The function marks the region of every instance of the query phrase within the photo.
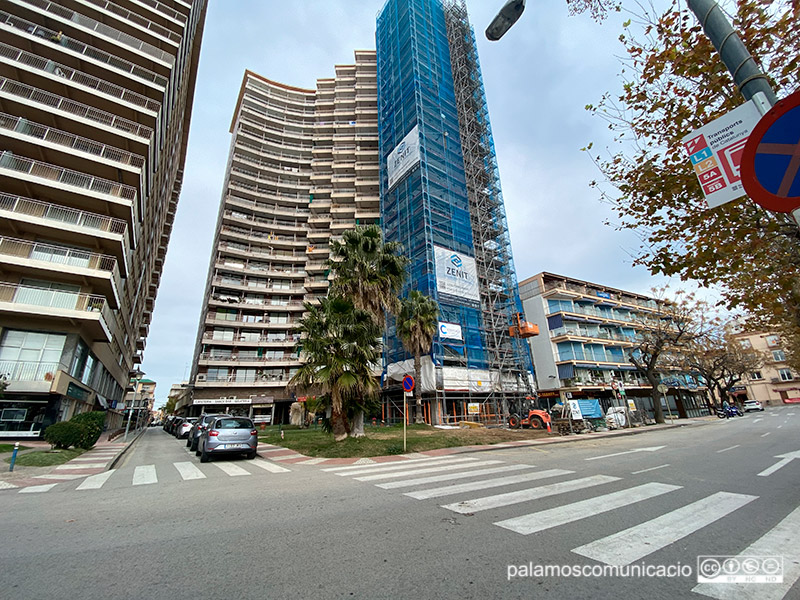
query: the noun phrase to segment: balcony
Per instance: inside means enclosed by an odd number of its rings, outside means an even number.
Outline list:
[[[153,135],[153,130],[149,127],[121,117],[52,93],[6,78],[0,78],[0,97],[42,110],[46,113],[57,115],[67,115],[71,118],[77,117],[126,136],[135,136],[142,144],[147,144]]]
[[[283,338],[277,339],[267,336],[251,337],[238,335],[230,339],[222,339],[214,336],[212,332],[207,332],[203,334],[203,342],[224,345],[246,346],[250,345],[254,346],[277,347],[292,347],[298,343],[301,338],[300,334],[288,334]]]
[[[121,287],[116,257],[63,246],[59,246],[0,236],[0,259],[7,271],[14,267],[20,268],[27,274],[35,274],[48,278],[56,278],[61,281],[79,282],[88,281],[89,285],[102,291],[104,297],[109,300],[113,308],[119,308],[119,291]]]
[[[55,323],[66,320],[78,326],[87,333],[87,339],[102,341],[108,343],[112,341],[112,331],[109,326],[115,323],[114,316],[103,296],[41,288],[11,283],[0,283],[0,312],[8,322],[12,322],[13,317],[19,318],[21,323],[29,324],[33,322],[51,321]]]
[[[105,96],[117,102],[123,102],[132,108],[149,113],[150,118],[155,119],[160,108],[159,102],[125,88],[74,69],[68,66],[16,48],[0,42],[0,59],[6,59],[6,62],[14,62],[24,70],[37,72],[40,76],[53,80],[71,84],[91,90],[92,94]]]
[[[272,362],[276,366],[280,366],[286,363],[300,363],[299,357],[295,356],[272,357],[268,356],[246,356],[233,354],[231,355],[221,355],[210,353],[201,353],[198,358],[198,364],[205,365],[230,365],[234,363],[238,366],[244,365],[267,366]]]
[[[45,233],[53,237],[53,230],[58,230],[58,238],[67,241],[73,241],[78,245],[92,241],[106,242],[121,269],[121,277],[127,277],[128,269],[126,260],[129,254],[129,243],[127,233],[127,223],[123,220],[85,211],[77,210],[51,203],[42,202],[23,197],[0,193],[0,217],[16,221],[34,233]]]

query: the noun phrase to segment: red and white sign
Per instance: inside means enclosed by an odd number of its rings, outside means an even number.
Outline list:
[[[762,115],[757,104],[751,100],[704,126],[694,131],[683,139],[683,145],[692,163],[709,207],[714,208],[745,195],[740,169],[743,152],[748,137]]]

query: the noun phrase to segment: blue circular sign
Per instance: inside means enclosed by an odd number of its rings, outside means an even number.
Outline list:
[[[407,392],[413,391],[415,383],[414,378],[410,375],[406,375],[403,379],[403,389]]]

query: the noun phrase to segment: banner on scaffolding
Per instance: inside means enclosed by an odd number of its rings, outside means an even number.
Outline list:
[[[462,330],[460,324],[443,322],[439,322],[439,336],[443,339],[453,339],[463,341]]]
[[[437,289],[440,294],[445,294],[459,298],[478,302],[480,301],[476,263],[474,258],[442,247],[434,246]]]
[[[419,132],[418,125],[416,125],[411,130],[389,154],[387,158],[388,184],[389,190],[408,172],[420,161]]]

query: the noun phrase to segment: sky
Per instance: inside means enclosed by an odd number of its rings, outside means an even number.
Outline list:
[[[620,90],[620,36],[625,15],[613,14],[600,24],[587,15],[569,16],[565,0],[532,0],[519,20],[499,42],[489,42],[482,33],[506,0],[467,0],[468,11],[476,34],[518,281],[546,271],[644,294],[668,282],[674,289],[682,284],[652,277],[645,269],[632,267],[632,256],[639,244],[633,232],[621,232],[603,223],[615,216],[588,183],[602,177],[586,152],[579,150],[591,142],[600,150],[612,142],[606,121],[591,116],[583,107],[598,102],[604,92]],[[374,49],[375,19],[385,0],[210,0],[201,49],[182,191],[142,364],[146,377],[157,382],[156,407],[164,403],[171,386],[189,378],[231,139],[230,125],[245,69],[287,85],[314,89],[318,78],[334,76],[334,64],[354,64],[354,49]]]

